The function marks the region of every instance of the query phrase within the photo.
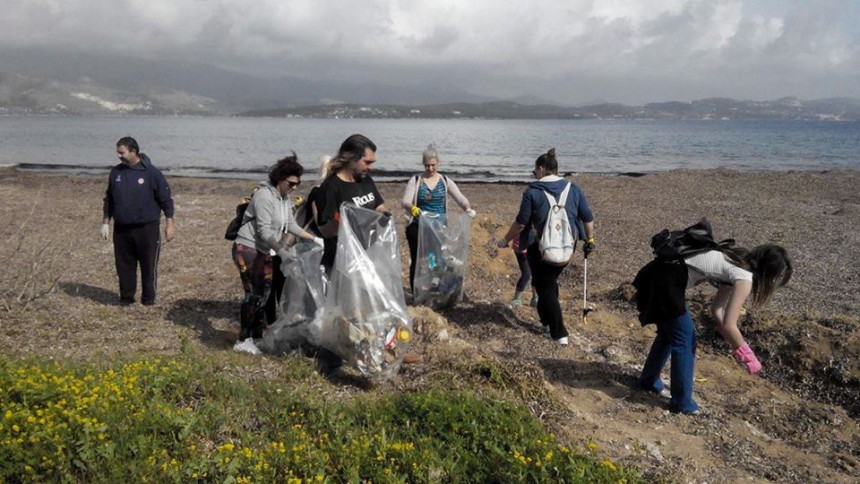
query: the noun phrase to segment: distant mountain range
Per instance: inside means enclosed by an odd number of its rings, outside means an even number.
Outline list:
[[[150,60],[117,56],[101,56],[29,49],[0,52],[0,113],[81,114],[118,112],[148,114],[229,114],[247,110],[277,107],[334,103],[400,103],[487,102],[493,98],[474,95],[462,90],[437,84],[402,86],[368,82],[311,81],[294,77],[264,79],[198,63]],[[95,95],[89,104],[78,102],[80,93]]]
[[[392,86],[379,83],[312,81],[294,77],[263,79],[203,64],[67,53],[29,49],[0,52],[0,114],[77,115],[113,114],[176,115],[224,115],[325,118],[436,118],[549,119],[758,119],[860,121],[860,98],[836,98],[806,101],[791,97],[770,101],[747,101],[724,98],[711,98],[688,102],[666,102],[632,106],[604,102],[581,106],[560,106],[531,95],[504,101],[476,95],[449,86],[433,85]]]
[[[553,105],[524,105],[508,101],[426,105],[363,105],[359,104],[325,105],[250,111],[239,114],[245,116],[332,118],[369,118],[496,119],[665,119],[688,120],[781,120],[860,121],[860,99],[850,98],[839,98],[805,101],[792,97],[772,101],[746,101],[723,98],[712,98],[688,102],[674,102],[652,103],[641,106],[631,106],[609,103],[575,107],[565,107]]]

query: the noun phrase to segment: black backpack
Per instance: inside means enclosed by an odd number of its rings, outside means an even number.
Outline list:
[[[236,206],[236,215],[230,222],[225,233],[225,239],[233,241],[238,237],[238,233],[243,224],[243,222],[245,213],[253,196],[253,192],[251,196],[244,197],[242,202]],[[254,192],[256,192],[255,188]]]
[[[701,221],[682,230],[671,231],[664,229],[651,238],[650,246],[656,258],[667,260],[679,260],[711,250],[720,250],[735,247],[735,239],[728,239],[718,242],[714,241],[711,225],[704,217]]]

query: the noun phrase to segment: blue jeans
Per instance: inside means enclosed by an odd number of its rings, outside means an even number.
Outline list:
[[[658,325],[656,337],[652,345],[641,375],[639,383],[643,389],[659,393],[664,388],[660,373],[671,355],[671,391],[670,410],[674,412],[689,413],[693,412],[699,408],[692,396],[696,341],[695,328],[688,309],[674,320]]]

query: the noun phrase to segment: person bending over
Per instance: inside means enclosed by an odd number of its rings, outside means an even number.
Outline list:
[[[634,280],[642,324],[656,323],[657,332],[638,382],[643,389],[667,396],[660,374],[667,361],[671,358],[670,411],[698,415],[699,407],[692,397],[696,341],[695,328],[685,301],[685,290],[703,283],[709,283],[718,287],[710,309],[718,331],[733,348],[732,354],[752,374],[758,373],[762,366],[737,326],[744,302],[751,297],[754,305],[760,307],[767,303],[776,288],[787,284],[792,274],[791,261],[785,249],[777,245],[765,244],[748,251],[740,247],[711,250],[685,258],[682,265],[655,259],[641,269]]]

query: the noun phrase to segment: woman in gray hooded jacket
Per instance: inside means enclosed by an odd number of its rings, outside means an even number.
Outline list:
[[[265,327],[264,309],[272,287],[272,277],[276,261],[285,259],[287,254],[283,243],[285,234],[290,233],[300,238],[313,241],[322,247],[322,239],[315,237],[298,226],[293,217],[293,203],[288,195],[300,184],[303,168],[295,153],[277,162],[269,174],[269,180],[260,184],[248,206],[232,250],[233,259],[238,269],[245,293],[241,304],[240,321],[240,333],[236,349],[255,353],[260,352],[249,338],[260,338]]]

